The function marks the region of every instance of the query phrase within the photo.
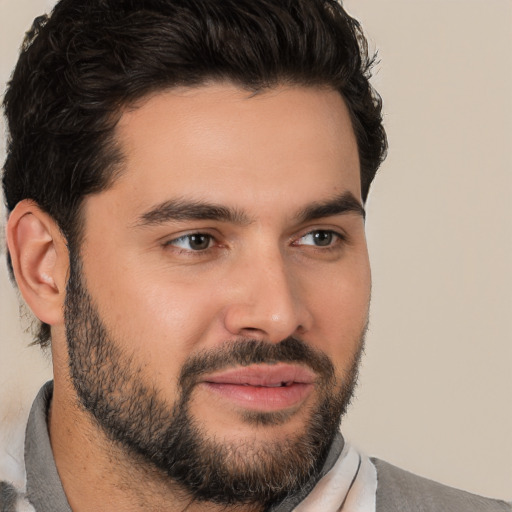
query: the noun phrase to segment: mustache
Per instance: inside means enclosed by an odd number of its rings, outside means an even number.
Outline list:
[[[311,347],[298,338],[289,337],[278,343],[271,343],[261,340],[256,340],[248,338],[241,338],[224,344],[218,348],[209,350],[190,357],[181,369],[179,380],[179,384],[185,392],[191,389],[203,375],[235,366],[248,366],[254,364],[298,363],[307,366],[314,371],[325,384],[335,381],[335,368],[329,357],[324,353]]]

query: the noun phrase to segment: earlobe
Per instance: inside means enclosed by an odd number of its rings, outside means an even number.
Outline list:
[[[63,322],[63,310],[68,262],[68,254],[64,238],[55,221],[32,201],[24,200],[17,205],[10,215],[7,225],[7,243],[17,284],[24,299],[33,312],[41,321],[50,325],[56,325]]]

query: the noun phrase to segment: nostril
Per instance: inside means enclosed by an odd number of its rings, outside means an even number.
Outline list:
[[[260,329],[253,327],[243,327],[239,332],[240,335],[245,337],[257,339],[264,338],[266,335],[264,331]]]

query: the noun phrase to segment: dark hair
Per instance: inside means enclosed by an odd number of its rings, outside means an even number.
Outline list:
[[[9,135],[3,178],[3,185],[8,213],[23,199],[31,199],[56,220],[71,248],[78,246],[80,235],[80,207],[85,196],[106,189],[114,180],[122,158],[115,146],[114,129],[123,109],[149,93],[182,85],[199,85],[211,80],[228,81],[254,91],[284,84],[332,87],[340,92],[348,106],[359,149],[363,201],[367,198],[370,185],[386,153],[387,143],[382,123],[381,99],[368,82],[374,59],[368,56],[367,42],[357,21],[350,17],[335,0],[62,0],[55,7],[51,15],[37,18],[26,37],[4,99]],[[43,323],[37,341],[43,345],[50,341],[50,328]]]

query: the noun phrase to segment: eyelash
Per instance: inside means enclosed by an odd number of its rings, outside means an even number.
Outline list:
[[[307,246],[324,251],[335,250],[340,247],[338,246],[348,241],[345,234],[329,229],[315,229],[305,233],[296,239],[291,245],[296,246]],[[214,236],[203,232],[193,232],[168,241],[163,244],[164,247],[174,247],[177,251],[195,256],[199,256],[214,248],[212,245],[216,240]],[[183,248],[176,245],[177,242],[185,241],[189,240],[189,245],[193,237],[203,237],[208,238],[208,247],[196,250],[189,248]],[[332,238],[326,246],[311,244],[300,244],[297,242],[309,236],[314,236],[321,234],[329,236]]]

